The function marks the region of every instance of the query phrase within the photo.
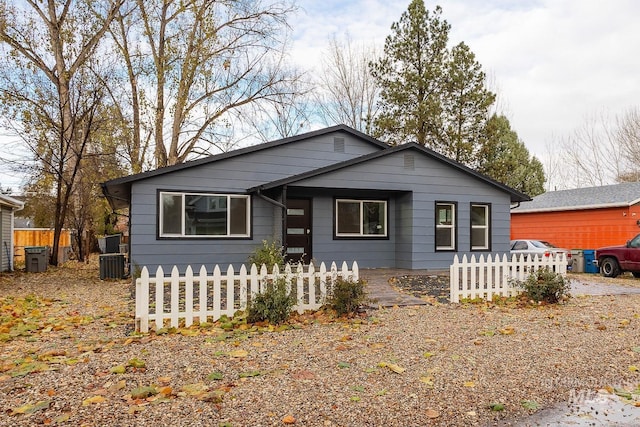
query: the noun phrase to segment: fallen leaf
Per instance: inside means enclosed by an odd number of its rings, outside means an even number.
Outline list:
[[[27,404],[20,407],[12,409],[10,415],[27,414],[32,414],[40,410],[48,409],[52,401],[39,401],[34,404]]]
[[[112,367],[110,370],[111,373],[116,374],[124,374],[126,371],[126,367],[123,365],[119,365]]]
[[[244,358],[248,356],[248,352],[245,350],[241,349],[237,349],[228,353],[229,356],[233,358]]]
[[[437,411],[433,409],[427,409],[426,414],[427,417],[431,419],[434,419],[439,417],[440,415],[441,414]]]
[[[385,367],[398,374],[402,373],[407,370],[406,369],[396,364],[386,362],[382,362],[377,365],[380,367]]]
[[[134,389],[131,393],[131,397],[134,399],[144,399],[151,396],[155,395],[159,392],[158,391],[155,387],[151,386],[142,386]]]
[[[475,385],[474,381],[467,381],[464,383],[464,387],[472,388],[476,386]]]
[[[288,414],[282,420],[283,423],[286,424],[295,424],[296,422],[296,420],[292,415]]]
[[[82,401],[82,406],[88,406],[92,404],[96,404],[105,402],[106,400],[107,399],[103,396],[97,395],[86,399]]]

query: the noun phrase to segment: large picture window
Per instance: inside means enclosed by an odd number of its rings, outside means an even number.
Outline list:
[[[376,200],[359,200],[337,199],[335,211],[336,219],[336,237],[387,237],[387,202]]]
[[[159,233],[160,237],[249,237],[250,199],[248,195],[234,195],[166,192],[160,192],[160,228]]]
[[[456,205],[453,203],[438,202],[436,205],[436,215],[435,219],[436,231],[436,250],[456,250]]]
[[[490,250],[490,206],[486,204],[471,204],[471,250]]]

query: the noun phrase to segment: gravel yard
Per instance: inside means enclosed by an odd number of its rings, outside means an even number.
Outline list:
[[[357,319],[335,320],[327,312],[294,317],[286,327],[244,326],[228,332],[215,326],[204,329],[181,329],[169,334],[133,335],[133,311],[130,282],[98,280],[97,264],[71,264],[42,273],[0,274],[0,425],[37,425],[136,426],[141,425],[202,426],[331,426],[536,425],[530,415],[557,402],[593,396],[598,390],[606,390],[617,399],[632,398],[626,405],[632,420],[640,416],[633,400],[640,398],[640,295],[578,296],[561,306],[457,305],[439,303],[438,295],[431,295],[429,306],[370,310]]]

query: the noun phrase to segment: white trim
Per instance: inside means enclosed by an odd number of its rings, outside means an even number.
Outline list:
[[[632,202],[616,203],[612,203],[593,205],[566,206],[564,207],[554,207],[531,209],[525,209],[519,208],[510,210],[512,214],[525,213],[550,212],[563,211],[586,210],[601,209],[608,208],[625,207],[629,207],[634,205],[640,203],[640,199]]]

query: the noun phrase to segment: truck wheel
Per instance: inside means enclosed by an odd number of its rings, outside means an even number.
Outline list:
[[[608,257],[603,259],[600,263],[603,276],[613,278],[619,275],[620,271],[617,261],[613,258]]]

